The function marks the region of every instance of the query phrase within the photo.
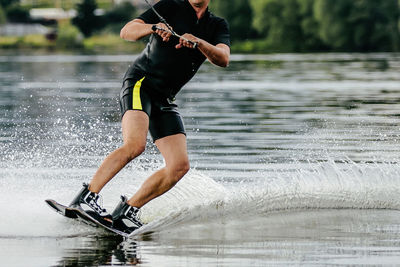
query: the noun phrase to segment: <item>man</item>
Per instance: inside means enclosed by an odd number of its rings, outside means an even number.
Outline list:
[[[174,102],[175,96],[184,85],[192,78],[206,58],[215,65],[225,67],[229,64],[230,47],[228,24],[224,19],[216,17],[208,11],[209,0],[161,0],[153,7],[165,20],[175,33],[182,34],[181,38],[172,35],[167,26],[163,23],[151,8],[138,17],[124,26],[121,31],[121,38],[130,41],[135,41],[150,35],[149,42],[144,50],[126,72],[120,95],[120,101],[122,117],[122,123],[123,145],[107,156],[95,174],[89,185],[85,185],[70,205],[85,205],[97,214],[97,218],[125,232],[130,232],[142,226],[136,215],[140,208],[151,200],[170,190],[189,170],[189,164],[187,152],[186,137],[182,119]],[[146,180],[141,187],[129,200],[124,195],[111,216],[97,202],[100,191],[125,165],[138,156],[144,151],[149,130],[155,143],[165,160],[165,167],[157,171]]]

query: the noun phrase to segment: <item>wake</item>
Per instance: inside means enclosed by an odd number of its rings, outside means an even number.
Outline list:
[[[332,161],[306,167],[302,165],[294,171],[284,172],[268,173],[263,181],[252,183],[243,183],[224,185],[217,183],[212,179],[196,171],[192,171],[168,193],[156,200],[143,207],[141,217],[149,225],[134,234],[139,234],[150,230],[155,231],[163,231],[175,226],[200,221],[212,221],[217,219],[236,220],[240,222],[243,218],[256,215],[263,216],[277,212],[289,212],[302,210],[335,209],[383,209],[400,210],[400,202],[398,195],[400,191],[400,168],[394,164],[358,164],[351,162],[339,164]]]
[[[218,182],[198,171],[192,170],[170,191],[149,203],[141,209],[140,217],[147,225],[133,235],[150,232],[159,232],[185,225],[222,220],[240,223],[243,218],[255,216],[264,217],[277,212],[289,213],[300,210],[341,209],[383,209],[400,210],[400,201],[398,196],[400,191],[400,168],[397,164],[381,163],[360,164],[352,162],[336,163],[332,161],[315,164],[289,164],[284,169],[269,171],[261,175],[263,179],[249,181],[233,180],[229,177]],[[4,238],[27,237],[66,237],[92,235],[98,233],[96,229],[64,218],[50,210],[43,201],[47,198],[53,198],[62,203],[68,204],[81,185],[94,170],[90,169],[56,169],[34,168],[30,169],[2,168],[0,172],[0,205],[2,214],[8,214],[0,220],[0,236]],[[102,192],[107,210],[112,210],[119,199],[119,193],[133,194],[152,170],[127,170],[114,179]],[[136,174],[132,181],[132,172]]]

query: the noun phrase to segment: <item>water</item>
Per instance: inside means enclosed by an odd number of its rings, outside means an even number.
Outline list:
[[[399,145],[400,139],[400,54],[309,54],[233,55],[229,69],[222,69],[206,63],[178,96],[178,103],[186,124],[191,170],[175,188],[160,198],[151,202],[142,209],[141,218],[148,225],[131,239],[123,241],[102,231],[62,217],[52,212],[42,201],[48,197],[67,204],[84,182],[88,181],[104,157],[121,144],[120,122],[117,98],[123,74],[135,55],[33,55],[1,52],[0,58],[0,208],[3,215],[0,221],[1,266],[88,266],[95,265],[186,266],[344,265],[393,264],[400,262],[400,201],[398,197],[400,189]],[[152,172],[164,164],[155,147],[149,140],[146,152],[128,166],[102,191],[105,207],[112,210],[121,194],[131,195]]]

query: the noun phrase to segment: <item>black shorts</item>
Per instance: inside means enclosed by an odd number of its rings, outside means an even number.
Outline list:
[[[149,117],[149,130],[154,142],[155,141],[163,137],[181,133],[186,135],[182,118],[178,111],[178,107],[174,102],[167,98],[152,95],[149,91],[142,83],[146,77],[138,79],[126,79],[123,84],[120,94],[120,98],[121,116],[123,116],[127,110],[140,110],[146,113]]]

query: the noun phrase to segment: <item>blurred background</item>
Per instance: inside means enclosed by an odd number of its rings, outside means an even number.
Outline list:
[[[0,221],[0,266],[102,266],[106,265],[177,266],[304,266],[394,264],[400,262],[400,74],[399,0],[210,0],[210,11],[227,19],[231,27],[232,51],[229,68],[218,68],[206,61],[195,76],[180,93],[177,100],[186,127],[191,170],[174,189],[142,208],[141,218],[152,232],[121,243],[103,232],[77,222],[71,222],[50,210],[42,200],[52,198],[68,204],[83,183],[89,180],[107,154],[122,144],[118,99],[123,75],[147,41],[127,42],[118,37],[121,27],[149,7],[144,0],[127,1],[107,0],[0,0],[0,212],[5,215]],[[119,194],[132,195],[150,174],[165,164],[149,137],[146,152],[128,165],[102,192],[106,209],[111,211],[119,200]]]
[[[211,0],[210,7],[212,12],[227,19],[231,27],[232,43],[232,52],[237,53],[302,52],[395,52],[400,50],[399,0],[386,0],[382,1],[368,0],[232,0]],[[71,50],[99,51],[113,53],[139,51],[144,47],[144,42],[130,43],[119,39],[119,32],[122,26],[148,8],[143,0],[0,0],[0,48]]]

